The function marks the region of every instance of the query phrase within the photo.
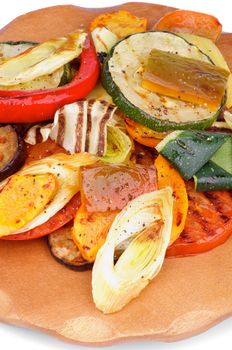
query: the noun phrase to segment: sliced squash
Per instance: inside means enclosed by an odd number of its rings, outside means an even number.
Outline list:
[[[163,157],[160,154],[155,161],[155,165],[157,170],[158,182],[158,188],[162,189],[166,187],[171,187],[173,191],[174,202],[173,205],[173,216],[171,236],[170,241],[171,245],[180,235],[184,228],[187,215],[188,207],[188,198],[185,183],[183,179],[175,168]]]
[[[145,146],[153,148],[157,146],[160,141],[167,136],[167,132],[158,132],[151,129],[145,126],[140,124],[129,118],[126,118],[125,121],[126,129],[128,133],[134,141],[136,141],[141,144]]]
[[[58,188],[58,183],[55,176],[52,174],[44,174],[40,175],[16,175],[12,176],[0,192],[0,236],[8,235],[16,230],[21,228],[41,213],[47,204],[52,200],[56,193]]]
[[[147,19],[142,17],[138,17],[134,15],[127,11],[117,11],[119,12],[101,14],[95,18],[92,22],[90,26],[90,30],[91,32],[98,27],[105,27],[111,31],[120,38],[122,38],[128,35],[138,32],[142,32],[146,30],[147,26]]]
[[[74,222],[72,238],[79,249],[84,259],[92,263],[95,260],[97,252],[104,243],[109,229],[119,211],[95,212],[88,212],[85,205],[82,205],[78,210]]]

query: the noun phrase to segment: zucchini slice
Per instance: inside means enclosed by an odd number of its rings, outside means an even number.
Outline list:
[[[215,120],[220,112],[221,108],[215,112],[209,110],[204,106],[194,104],[151,92],[141,86],[143,70],[152,49],[157,49],[178,54],[182,56],[203,61],[208,63],[212,63],[211,59],[194,45],[174,33],[155,31],[144,32],[133,34],[119,41],[110,51],[103,67],[102,80],[103,85],[121,111],[137,122],[154,130],[161,131],[190,129],[203,129],[209,127]]]
[[[230,136],[227,140],[218,150],[206,164],[196,173],[194,177],[195,187],[196,191],[201,191],[201,192],[205,191],[226,190],[232,190],[232,137]]]
[[[51,89],[68,83],[70,76],[70,65],[66,64],[51,74],[45,75],[34,79],[25,83],[18,84],[11,86],[1,86],[0,84],[0,89],[9,90],[28,90],[47,89]],[[0,42],[0,64],[4,62],[5,60],[13,57],[22,53],[32,47],[38,44],[34,42],[18,41],[14,42],[13,40],[8,42]]]
[[[213,191],[220,190],[232,190],[232,174],[229,173],[215,163],[211,161],[209,161],[203,168],[198,171],[194,177],[195,186],[195,190],[199,192]]]
[[[170,161],[170,162],[180,173],[184,179],[188,180],[194,176],[211,158],[216,152],[230,137],[227,135],[216,133],[212,133],[204,131],[175,131],[170,134],[156,146],[156,150],[163,156]]]

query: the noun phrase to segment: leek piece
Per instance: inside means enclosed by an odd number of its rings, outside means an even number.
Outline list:
[[[41,76],[53,73],[54,71],[68,63],[81,54],[82,49],[86,36],[86,34],[81,31],[77,31],[77,32],[70,34],[66,37],[56,39],[52,39],[27,50],[21,54],[5,61],[0,66],[0,85],[8,86],[26,82]]]
[[[131,201],[127,205],[116,217],[109,232],[105,243],[98,252],[93,268],[92,279],[92,288],[93,298],[97,308],[106,313],[112,313],[120,310],[141,292],[158,273],[162,266],[170,239],[172,223],[173,197],[171,188],[168,187],[164,189],[144,194]],[[120,244],[131,238],[131,242],[115,264],[114,261],[115,250]]]
[[[122,163],[128,160],[130,156],[133,146],[133,144],[130,138],[122,131],[117,127],[112,126],[108,125],[107,128],[107,148],[106,155],[100,158],[102,160],[106,162],[117,164]]]

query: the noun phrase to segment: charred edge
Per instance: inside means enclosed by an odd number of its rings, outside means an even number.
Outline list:
[[[193,215],[196,221],[199,223],[206,234],[208,236],[214,236],[215,232],[210,228],[210,222],[206,220],[206,218],[202,215],[201,214],[198,210],[194,209],[192,212]]]
[[[65,267],[73,271],[78,272],[83,272],[89,270],[91,270],[93,266],[93,263],[87,262],[82,263],[78,266],[67,262],[57,257],[52,251],[52,247],[49,241],[48,235],[46,238],[48,247],[51,255],[56,261]]]
[[[94,99],[93,101],[92,99],[88,101],[87,114],[87,125],[86,136],[85,151],[88,152],[90,144],[90,136],[92,128],[92,110],[94,103]]]
[[[64,141],[65,125],[65,121],[64,108],[62,108],[59,113],[59,122],[57,138],[57,143],[61,146],[63,146]]]
[[[205,192],[205,195],[206,197],[214,207],[216,211],[220,214],[220,218],[222,219],[224,223],[228,222],[230,219],[223,211],[222,205],[223,207],[223,202],[220,197],[220,196],[215,193]]]
[[[99,134],[99,139],[97,155],[99,156],[103,156],[104,155],[105,147],[105,130],[106,124],[111,117],[115,109],[115,106],[111,105],[110,104],[107,108],[107,109],[104,114],[100,123]]]
[[[84,120],[84,101],[80,101],[78,104],[78,108],[79,108],[77,117],[76,130],[75,129],[76,137],[75,152],[78,153],[85,150],[82,149],[83,132]]]

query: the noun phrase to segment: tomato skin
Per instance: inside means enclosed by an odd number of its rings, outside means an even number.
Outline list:
[[[229,238],[232,233],[232,191],[217,191],[201,193],[199,192],[195,192],[192,185],[188,183],[187,185],[187,189],[189,201],[189,209],[184,230],[179,238],[170,246],[168,248],[166,256],[178,257],[199,254],[210,250],[225,242]]]
[[[33,145],[27,144],[26,147],[27,158],[26,159],[26,164],[32,161],[38,160],[58,153],[67,153],[64,149],[49,138],[47,141]]]
[[[184,10],[177,10],[163,16],[154,26],[153,29],[157,30],[161,30],[173,32],[183,32],[197,35],[205,37],[210,39],[215,42],[219,39],[222,31],[222,26],[216,17],[206,14],[192,11]]]
[[[49,234],[54,231],[65,225],[67,223],[73,219],[77,211],[81,204],[80,193],[78,193],[67,203],[65,207],[58,212],[46,222],[43,224],[38,226],[31,230],[18,234],[1,237],[1,239],[6,240],[30,240],[42,237]]]

